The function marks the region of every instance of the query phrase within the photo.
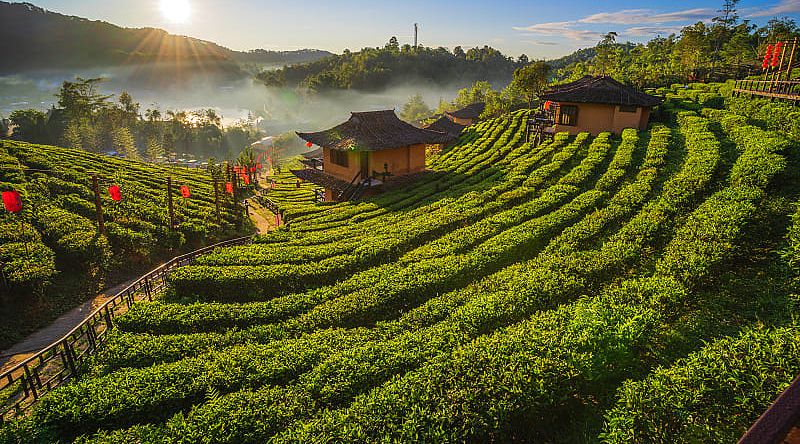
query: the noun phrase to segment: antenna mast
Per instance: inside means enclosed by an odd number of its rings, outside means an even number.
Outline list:
[[[418,24],[416,23],[414,23],[414,50],[416,51],[418,47]]]

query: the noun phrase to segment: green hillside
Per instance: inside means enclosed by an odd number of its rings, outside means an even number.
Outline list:
[[[648,131],[625,130],[620,136],[559,135],[538,147],[523,142],[527,109],[468,127],[455,145],[429,160],[430,172],[411,185],[361,202],[318,205],[305,202],[310,190],[285,183],[273,194],[286,209],[287,226],[257,238],[252,245],[220,249],[173,273],[170,292],[157,302],[139,304],[117,321],[118,328],[86,377],[58,389],[40,401],[31,417],[0,428],[0,442],[60,439],[85,443],[174,442],[256,443],[281,442],[734,442],[799,371],[796,281],[800,242],[797,112],[787,105],[722,98],[713,87],[661,89],[668,98]]]
[[[0,349],[5,348],[32,330],[90,297],[101,288],[108,276],[129,279],[133,270],[144,270],[165,257],[172,257],[176,252],[215,242],[246,232],[229,196],[221,194],[221,214],[217,219],[211,176],[198,170],[171,168],[99,155],[77,150],[3,140],[0,144],[0,189],[20,191],[24,210],[16,216],[4,210],[0,216],[0,268],[4,280],[0,288]],[[102,200],[106,234],[98,235],[94,190],[91,178],[98,175],[98,186]],[[170,231],[166,191],[168,175],[174,179],[172,190],[177,228]],[[112,201],[108,188],[113,185],[120,186],[122,201]],[[180,196],[179,187],[189,186],[192,197],[184,201]]]

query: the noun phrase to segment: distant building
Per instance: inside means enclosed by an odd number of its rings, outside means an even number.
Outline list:
[[[458,138],[463,130],[467,126],[456,123],[446,116],[441,116],[438,120],[424,127],[426,129],[441,132],[447,134],[453,138]]]
[[[474,103],[459,110],[451,112],[446,112],[445,114],[449,119],[455,123],[465,127],[471,125],[477,121],[483,113],[486,107],[485,103]]]
[[[393,110],[380,111],[352,113],[349,120],[337,126],[324,131],[308,133],[297,133],[299,137],[322,148],[322,171],[315,167],[291,171],[298,177],[325,187],[325,201],[349,200],[359,192],[363,193],[368,188],[381,184],[384,177],[394,177],[407,175],[423,171],[425,167],[427,146],[444,144],[453,139],[443,132],[417,128],[399,119]],[[311,158],[318,157],[310,154]]]
[[[621,83],[608,76],[586,76],[576,81],[556,86],[540,95],[541,100],[554,102],[555,108],[555,119],[554,132],[565,131],[574,134],[581,132],[588,132],[594,135],[607,131],[618,134],[625,128],[647,129],[651,108],[662,103],[660,98],[643,93],[632,87]]]

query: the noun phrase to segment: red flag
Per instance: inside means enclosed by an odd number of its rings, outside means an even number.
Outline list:
[[[180,190],[183,198],[189,198],[191,195],[190,190],[188,186],[184,185],[185,186],[181,186]]]
[[[113,201],[121,201],[122,197],[121,192],[119,186],[115,185],[111,185],[108,189],[110,195]]]
[[[6,210],[12,213],[19,213],[22,209],[22,201],[21,196],[19,192],[15,190],[9,191],[2,191],[2,199]]]
[[[225,187],[226,185],[226,192],[229,194],[233,194],[233,186],[231,182],[226,182]]]

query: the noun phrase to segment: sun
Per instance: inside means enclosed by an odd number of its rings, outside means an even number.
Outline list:
[[[174,23],[185,23],[189,20],[191,13],[191,7],[188,0],[160,0],[160,9],[163,16],[167,21]]]

